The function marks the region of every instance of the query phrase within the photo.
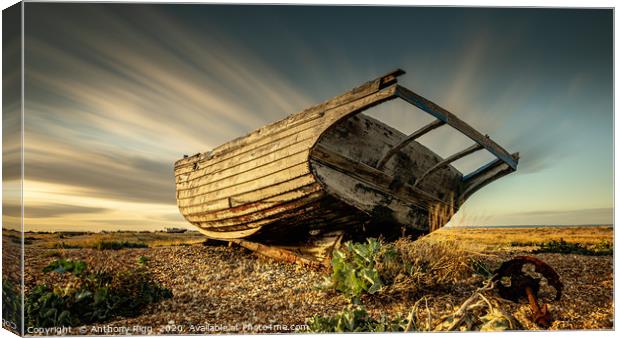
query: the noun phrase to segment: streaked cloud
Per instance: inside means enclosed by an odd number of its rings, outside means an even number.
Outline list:
[[[52,203],[42,206],[28,206],[28,216],[32,218],[40,218],[59,217],[83,214],[96,214],[104,212],[108,210],[104,208],[91,207],[87,207],[63,204],[53,204]]]

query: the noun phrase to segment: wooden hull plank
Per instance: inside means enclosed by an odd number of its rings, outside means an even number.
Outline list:
[[[307,162],[308,154],[308,149],[302,151],[264,164],[259,163],[254,167],[248,168],[244,171],[236,172],[238,170],[231,170],[221,171],[215,174],[204,176],[199,179],[194,180],[185,184],[179,184],[177,191],[179,194],[179,198],[184,198],[193,192],[208,191],[216,191],[223,187],[230,186],[234,182],[248,182],[268,175],[274,173],[282,171],[284,169],[293,167]]]
[[[244,204],[236,207],[232,207],[212,212],[199,212],[188,216],[188,220],[192,222],[222,221],[233,218],[252,214],[282,205],[285,205],[292,201],[301,199],[305,197],[309,197],[312,193],[321,192],[321,187],[319,184],[316,183],[282,194],[256,202]]]
[[[246,163],[255,161],[259,159],[263,156],[286,156],[286,154],[279,154],[273,155],[274,152],[282,151],[288,147],[302,143],[303,149],[308,149],[316,140],[317,128],[321,126],[313,125],[309,128],[300,132],[288,131],[284,137],[278,138],[274,137],[267,140],[268,142],[259,146],[250,146],[242,152],[238,154],[227,154],[224,156],[196,162],[196,169],[191,164],[175,173],[177,175],[188,174],[188,181],[211,173],[230,168]]]
[[[236,214],[231,217],[209,221],[203,220],[204,216],[192,216],[188,217],[188,221],[199,223],[204,227],[208,228],[215,231],[219,231],[219,228],[229,228],[238,227],[251,228],[262,222],[274,219],[275,216],[285,218],[289,215],[295,214],[302,210],[315,207],[317,201],[323,196],[324,192],[320,191],[304,196],[307,198],[301,198],[284,203],[280,203],[274,206],[263,209],[259,212],[244,214]]]
[[[304,175],[271,186],[229,196],[223,198],[208,200],[203,200],[196,204],[182,203],[179,200],[179,208],[181,208],[184,213],[198,213],[202,211],[206,212],[220,210],[226,208],[235,207],[240,205],[247,204],[267,198],[269,198],[298,189],[302,188],[308,185],[317,183],[315,179],[312,175]],[[225,207],[220,206],[225,205]]]
[[[241,193],[268,187],[282,182],[287,180],[305,175],[310,174],[307,163],[303,162],[279,169],[279,170],[271,173],[267,173],[261,176],[237,181],[233,179],[221,182],[205,187],[199,187],[195,189],[187,191],[182,191],[178,192],[177,197],[178,201],[189,200],[193,200],[198,197],[202,197],[215,199],[230,196]]]

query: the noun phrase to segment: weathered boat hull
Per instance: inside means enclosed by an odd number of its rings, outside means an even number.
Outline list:
[[[262,128],[207,152],[184,158],[175,163],[175,170],[178,206],[184,217],[209,237],[227,240],[246,240],[283,245],[290,243],[308,243],[332,236],[339,231],[351,234],[371,231],[380,225],[380,232],[396,231],[403,227],[423,233],[446,223],[463,202],[474,192],[495,179],[516,170],[518,156],[509,154],[489,138],[482,135],[447,111],[396,83],[401,71],[396,71],[364,84],[342,95]],[[436,121],[409,136],[360,112],[373,106],[399,97],[436,117]],[[475,146],[444,159],[414,140],[444,124],[459,130],[476,142]],[[499,158],[466,177],[449,164],[456,160],[484,148]]]

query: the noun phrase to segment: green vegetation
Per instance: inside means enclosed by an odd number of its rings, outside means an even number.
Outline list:
[[[126,248],[148,248],[147,244],[143,242],[138,242],[118,241],[98,241],[95,246],[96,249],[101,250],[118,250]]]
[[[87,265],[84,261],[74,260],[60,259],[51,263],[43,269],[43,272],[49,272],[66,273],[64,272],[70,273],[76,276],[81,276],[84,271],[87,267]]]
[[[420,301],[413,306],[409,315],[405,318],[399,315],[391,319],[384,315],[377,319],[372,317],[363,306],[355,305],[350,305],[333,316],[325,316],[315,315],[306,321],[309,332],[388,332],[431,331],[497,331],[518,329],[519,325],[513,317],[500,309],[497,303],[493,303],[476,292],[457,309],[453,312],[445,314],[434,321],[428,308],[422,309],[418,306]],[[422,300],[426,300],[423,296]]]
[[[373,294],[383,287],[383,283],[375,266],[377,262],[381,245],[377,240],[372,238],[367,240],[367,243],[356,243],[348,242],[344,244],[345,250],[335,250],[333,254],[332,263],[333,271],[331,277],[331,286],[337,290],[345,294],[356,301],[363,292]]]
[[[60,259],[53,262],[42,270],[48,273],[59,273],[65,275],[64,284],[58,285],[37,285],[26,294],[25,309],[27,320],[27,326],[40,327],[65,326],[74,326],[106,320],[116,316],[132,317],[140,314],[143,307],[148,304],[172,297],[171,291],[158,285],[152,278],[151,274],[143,267],[136,268],[118,272],[92,271],[84,261]]]
[[[345,242],[342,249],[333,251],[332,262],[333,271],[326,285],[350,298],[351,303],[341,311],[332,316],[315,315],[307,320],[310,332],[377,332],[422,331],[488,330],[514,329],[515,325],[509,316],[501,312],[494,301],[482,295],[491,288],[480,288],[460,306],[447,308],[440,313],[435,314],[428,306],[427,291],[447,289],[474,275],[478,275],[481,280],[489,280],[492,274],[491,270],[483,260],[474,253],[462,250],[455,242],[423,239],[416,241],[402,239],[392,243],[384,243],[378,240],[370,238],[364,243]],[[397,294],[419,298],[408,315],[391,318],[384,316],[372,317],[361,303],[372,303],[369,298],[386,296],[390,300]]]
[[[144,256],[139,256],[137,260],[138,264],[142,265],[146,265],[150,259],[148,257]]]
[[[614,253],[614,247],[612,242],[610,241],[604,240],[594,245],[589,247],[591,251],[596,253],[596,255],[613,255]]]
[[[537,246],[541,243],[529,241],[525,242],[518,241],[514,241],[510,243],[510,246],[515,247],[526,247]]]
[[[21,293],[18,286],[8,279],[3,278],[2,283],[2,316],[3,320],[9,322],[11,327],[19,327],[21,321],[19,320],[21,312]]]
[[[359,303],[361,294],[373,294],[384,291],[393,292],[404,292],[415,293],[420,290],[437,286],[476,273],[486,276],[490,273],[488,269],[470,253],[462,251],[454,242],[433,242],[421,240],[413,242],[405,240],[400,240],[393,243],[383,243],[370,237],[366,243],[358,243],[346,242],[341,250],[334,250],[332,260],[332,273],[327,282],[327,286],[345,294],[354,303]]]
[[[9,238],[11,243],[20,245],[22,244],[22,240],[21,236],[9,235],[4,235],[7,236]],[[32,238],[25,237],[23,241],[24,244],[27,245],[32,244],[34,239]]]
[[[65,231],[63,232],[58,232],[57,235],[59,239],[63,239],[69,237],[83,236],[86,235],[90,234],[89,232],[79,231]]]
[[[384,315],[378,320],[371,317],[363,306],[355,305],[350,305],[333,316],[324,316],[316,315],[310,318],[307,322],[310,332],[395,332],[404,331],[407,327],[408,321],[399,317],[391,320]]]
[[[127,248],[148,248],[147,244],[143,242],[116,241],[98,240],[98,241],[87,242],[77,243],[70,243],[62,242],[53,244],[51,248],[60,249],[72,249],[91,248],[99,250],[119,250]]]
[[[400,315],[390,318],[384,315],[377,319],[372,317],[363,306],[350,304],[341,311],[332,316],[315,315],[306,321],[309,332],[374,332],[429,331],[488,331],[511,330],[519,329],[520,325],[513,316],[503,311],[499,303],[490,294],[484,295],[493,289],[493,285],[487,280],[486,285],[476,290],[458,306],[436,311],[429,308],[427,295],[422,297],[414,304],[406,318]]]
[[[50,248],[57,249],[76,249],[83,248],[83,246],[73,244],[69,244],[64,242],[60,242],[58,243],[53,243],[50,247]]]
[[[558,240],[551,240],[546,242],[516,241],[511,242],[510,245],[514,247],[537,247],[531,252],[536,253],[551,253],[574,254],[597,256],[604,255],[613,255],[613,243],[608,240],[603,240],[597,243],[584,244],[582,243],[566,242],[562,237]]]
[[[609,255],[613,255],[613,243],[606,241],[602,241],[596,244],[587,246],[579,243],[573,243],[567,242],[562,239],[558,241],[554,240],[547,242],[540,243],[537,249],[532,252],[537,253],[554,253],[569,254],[592,255],[592,256]]]

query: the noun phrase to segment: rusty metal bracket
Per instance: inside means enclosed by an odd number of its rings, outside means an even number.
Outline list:
[[[523,270],[524,265],[529,264],[535,266],[535,272],[540,273],[546,279],[548,284],[556,290],[555,300],[558,301],[561,297],[563,285],[557,272],[550,266],[538,258],[530,256],[519,256],[505,262],[496,270],[493,279],[501,297],[516,302],[523,298],[527,299],[530,305],[533,315],[534,322],[543,327],[548,327],[552,321],[551,315],[546,304],[539,306],[537,296],[540,286],[540,279],[535,278],[525,273]],[[507,286],[502,283],[502,279],[508,277],[511,285]]]

